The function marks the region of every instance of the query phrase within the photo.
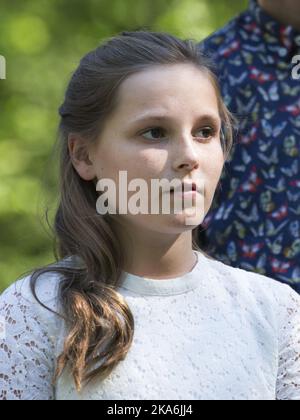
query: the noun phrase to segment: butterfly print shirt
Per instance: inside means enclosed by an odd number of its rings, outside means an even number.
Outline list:
[[[289,26],[283,26],[266,13],[258,4],[256,0],[251,0],[246,11],[232,20],[228,25],[205,40],[200,47],[214,60],[225,103],[238,119],[239,129],[231,156],[225,166],[225,170],[214,203],[203,224],[204,232],[200,234],[200,238],[208,254],[229,265],[262,274],[292,286],[296,291],[300,293],[300,80],[295,78],[292,71],[295,66],[292,59],[300,53],[300,32]]]

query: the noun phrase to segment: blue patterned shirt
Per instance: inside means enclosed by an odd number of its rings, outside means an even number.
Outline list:
[[[235,18],[225,27],[205,40],[201,46],[215,61],[224,99],[229,108],[239,120],[240,128],[231,157],[226,166],[221,182],[221,189],[217,191],[214,203],[204,222],[207,253],[229,265],[260,273],[288,284],[300,293],[300,85],[300,81],[292,78],[292,60],[295,55],[300,54],[300,32],[295,31],[291,26],[283,26],[266,13],[258,4],[256,0],[251,0],[247,11]]]

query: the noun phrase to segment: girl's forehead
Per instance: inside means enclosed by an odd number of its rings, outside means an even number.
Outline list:
[[[197,107],[198,108],[208,107],[214,109],[218,108],[218,100],[215,88],[211,80],[205,73],[200,70],[182,66],[178,68],[162,68],[144,71],[130,76],[123,82],[119,89],[118,102],[119,111],[127,114],[147,112],[152,109],[171,110],[180,109],[184,106],[185,109]]]
[[[162,91],[166,89],[186,86],[187,88],[191,85],[199,86],[213,86],[208,74],[201,69],[189,64],[178,64],[176,65],[167,65],[155,66],[142,70],[127,77],[120,86],[120,90],[130,91],[134,93],[138,93],[142,90],[132,90],[132,88],[141,88],[149,93],[158,90]]]

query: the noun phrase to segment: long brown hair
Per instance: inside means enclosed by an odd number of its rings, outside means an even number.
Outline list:
[[[63,103],[59,109],[60,118],[59,131],[60,171],[59,178],[59,200],[54,222],[54,246],[56,263],[34,270],[31,277],[31,290],[37,300],[45,307],[36,294],[36,281],[43,273],[55,272],[62,276],[58,296],[63,312],[60,316],[65,320],[68,330],[63,349],[57,360],[56,371],[53,380],[54,385],[66,366],[70,367],[77,390],[82,388],[83,382],[87,383],[96,377],[103,379],[107,377],[118,363],[125,358],[131,345],[134,332],[134,319],[131,311],[124,298],[116,290],[122,283],[122,270],[124,259],[115,228],[116,217],[99,215],[96,211],[96,201],[98,197],[94,181],[84,181],[74,169],[68,147],[68,140],[70,133],[78,133],[84,140],[80,158],[86,159],[84,142],[94,142],[98,137],[107,118],[116,107],[118,88],[125,78],[152,66],[185,63],[191,63],[208,75],[216,90],[222,122],[222,134],[221,138],[224,154],[227,160],[233,144],[232,117],[222,100],[217,80],[211,70],[211,64],[193,40],[181,40],[169,34],[139,30],[141,31],[125,32],[107,40],[100,46],[82,58],[68,85]],[[197,244],[197,229],[193,230],[193,249],[201,251]],[[81,261],[80,265],[72,264],[73,256]],[[71,264],[60,264],[61,260],[70,260]]]

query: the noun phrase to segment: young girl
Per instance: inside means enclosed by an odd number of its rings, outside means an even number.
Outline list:
[[[63,104],[60,108],[60,199],[55,221],[57,248],[56,262],[32,273],[12,285],[0,296],[0,314],[3,329],[0,333],[0,398],[53,400],[76,399],[136,400],[265,399],[300,399],[300,298],[291,288],[263,276],[227,266],[206,256],[196,245],[197,229],[208,212],[232,145],[232,119],[221,98],[217,82],[207,63],[194,42],[180,40],[168,34],[139,31],[123,33],[111,39],[82,59],[69,84]],[[153,179],[179,179],[183,182],[193,182],[197,191],[193,194],[203,199],[204,213],[194,225],[186,223],[189,207],[178,214],[127,213],[99,214],[96,203],[102,195],[97,183],[102,179],[112,180],[119,191],[124,192],[119,180],[120,171],[125,171],[129,180],[142,179],[148,187]],[[199,188],[198,179],[204,182],[204,191]]]

